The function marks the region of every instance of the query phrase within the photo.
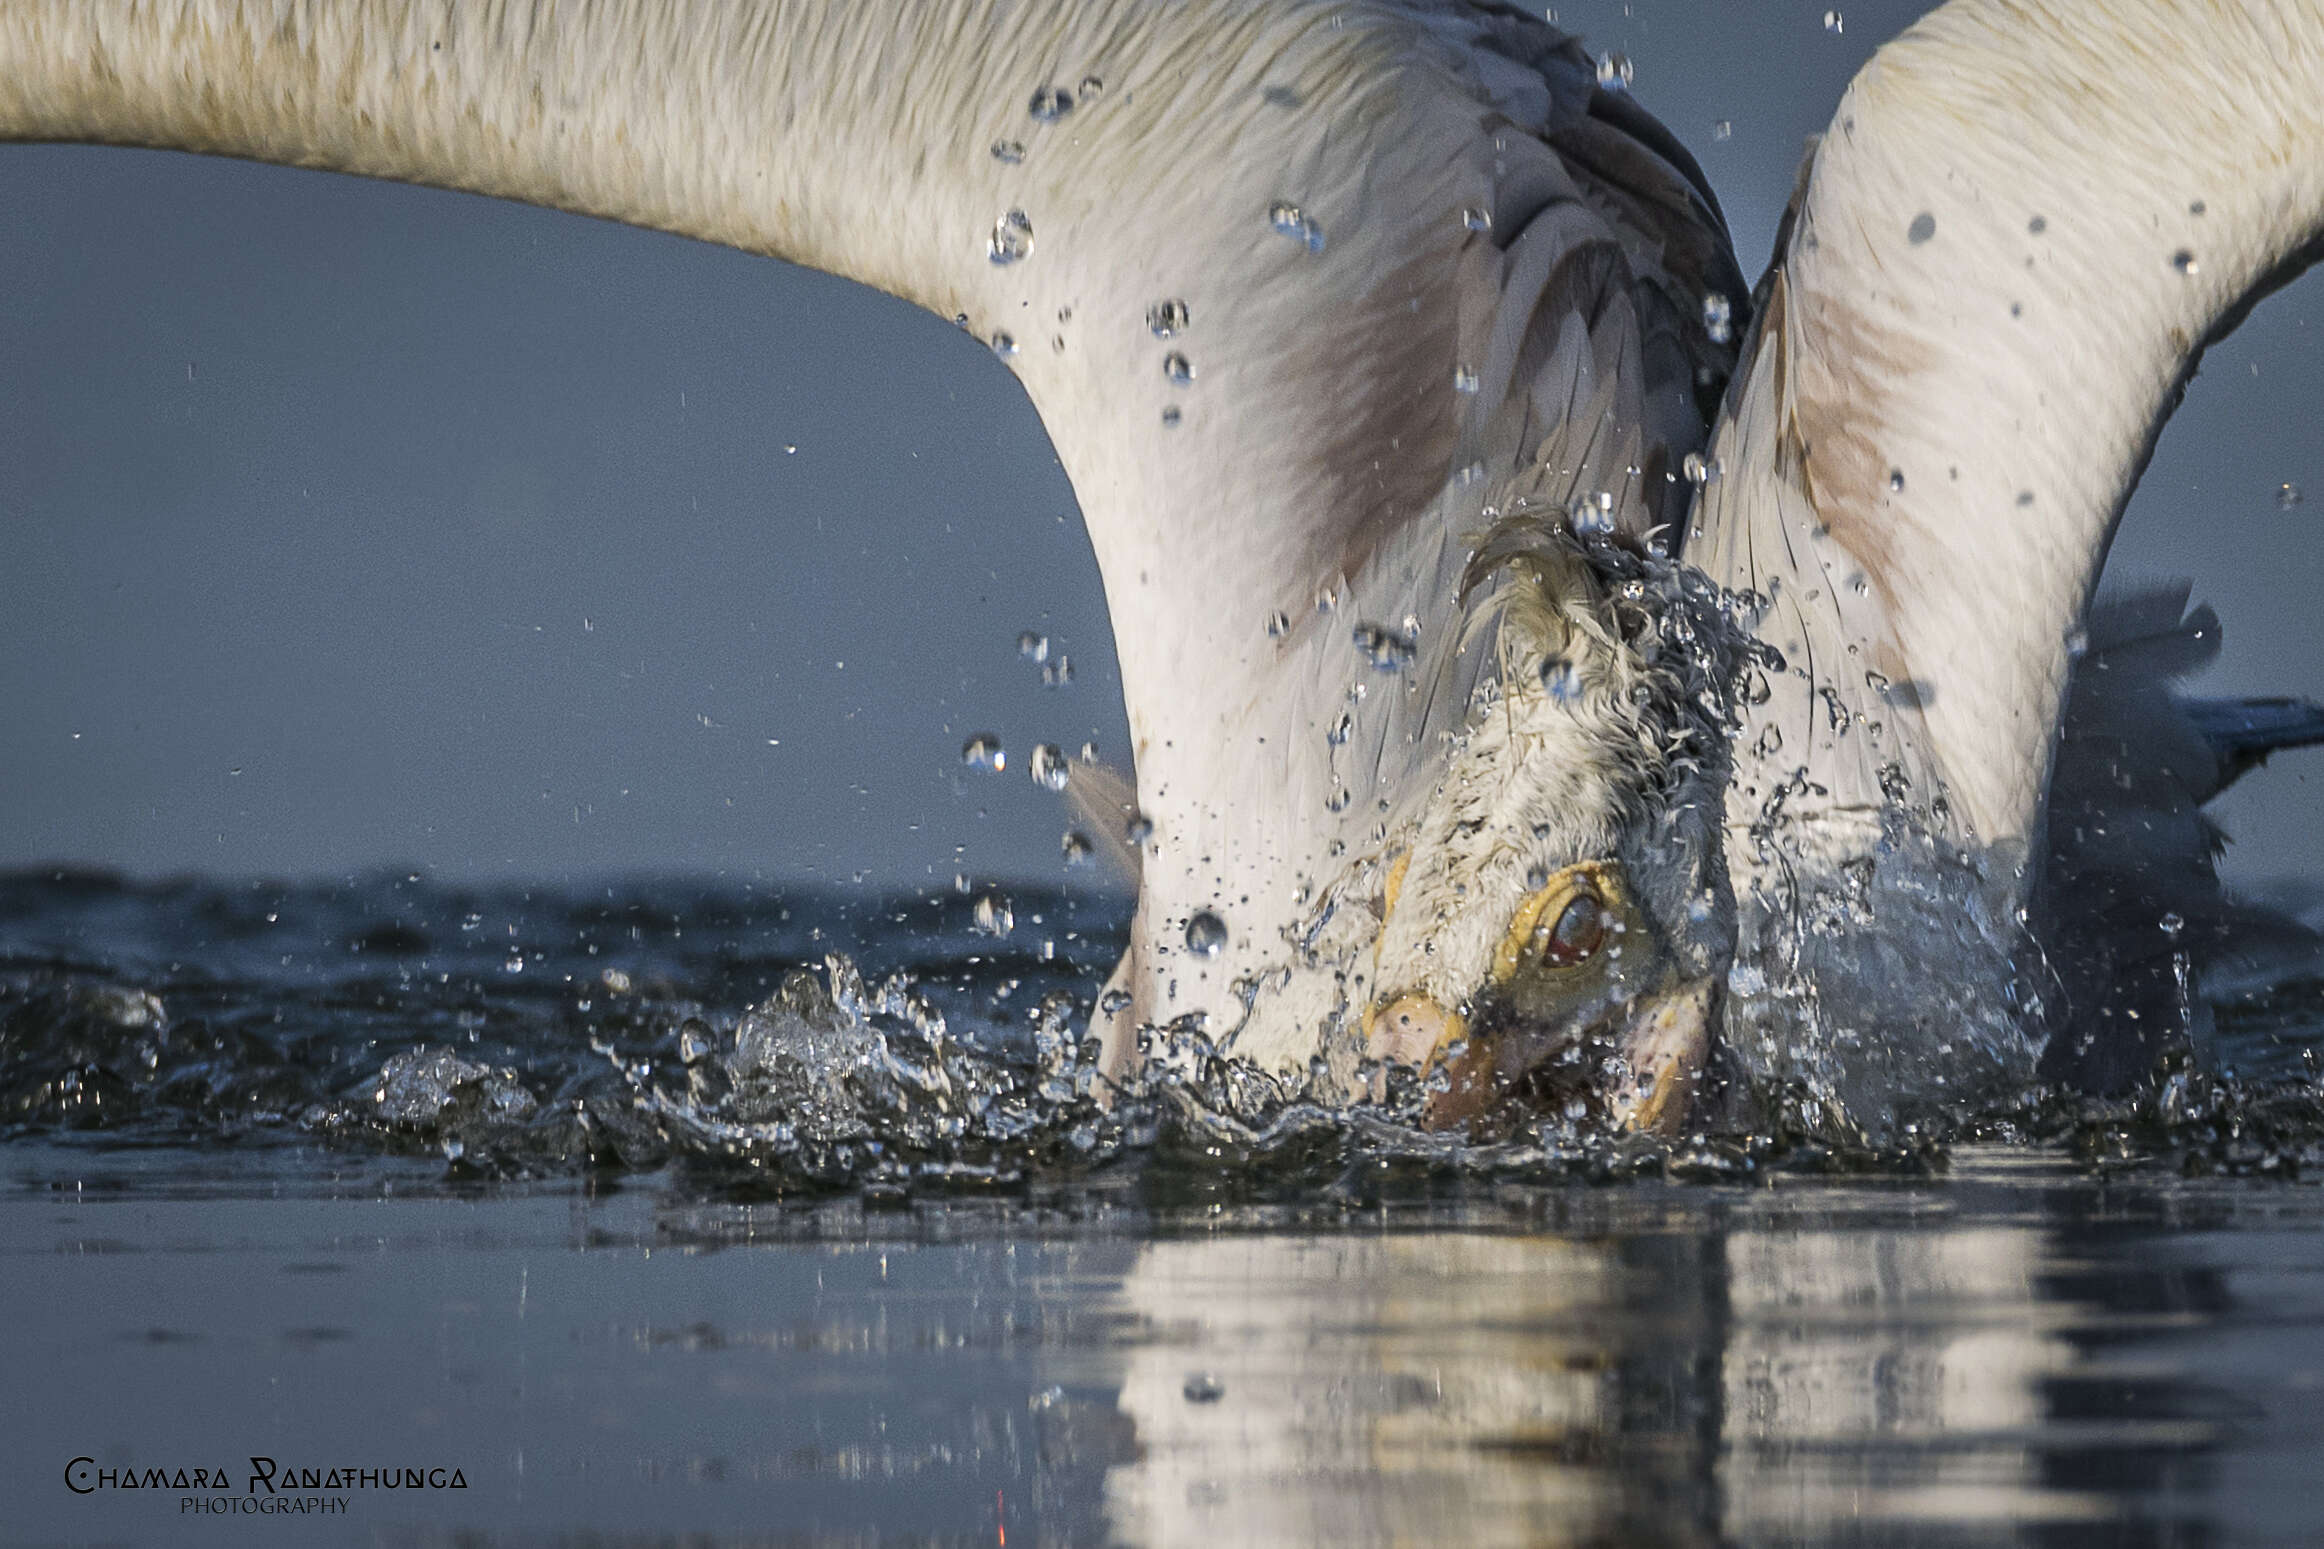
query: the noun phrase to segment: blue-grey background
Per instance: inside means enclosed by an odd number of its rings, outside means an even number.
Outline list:
[[[87,148],[0,147],[0,865],[59,860],[161,872],[317,874],[393,864],[456,877],[684,870],[881,883],[1059,875],[1060,811],[1021,774],[1033,740],[1126,748],[1107,614],[1070,491],[1014,378],[976,342],[940,320],[839,280],[674,238],[479,199],[199,158]],[[2308,320],[2324,293],[2315,277],[2273,299],[2210,360],[2163,444],[2116,547],[2114,574],[2191,574],[2228,623],[2218,691],[2324,691],[2310,620],[2324,558],[2323,377]],[[1694,148],[1722,194],[1747,271],[1762,265],[1801,150],[1862,58],[1923,7],[1908,0],[1848,6],[1839,31],[1803,0],[1594,0],[1559,7],[1562,21],[1635,62],[1635,92]],[[2324,875],[2324,830],[2297,755],[2231,799],[2241,876]],[[960,770],[960,740],[988,728],[1020,755],[1002,779]],[[1074,682],[1048,690],[1015,645],[1032,628],[1073,659]],[[2285,481],[2317,497],[2280,511]]]

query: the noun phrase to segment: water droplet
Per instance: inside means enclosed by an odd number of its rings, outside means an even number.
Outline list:
[[[1834,34],[1844,33],[1844,16],[1837,8],[1824,12],[1822,22],[1825,31]]]
[[[1892,469],[1888,478],[1888,486],[1892,493],[1901,493],[1905,487],[1905,478],[1903,472],[1898,469]]]
[[[2088,653],[2090,642],[2088,632],[2085,628],[2077,627],[2068,632],[2064,638],[2064,644],[2069,661],[2079,661]]]
[[[1324,805],[1328,813],[1336,814],[1344,812],[1352,804],[1353,798],[1352,792],[1343,786],[1335,786],[1327,795]]]
[[[1166,379],[1173,385],[1183,387],[1189,385],[1194,378],[1195,371],[1191,363],[1183,353],[1172,351],[1163,358],[1162,367]]]
[[[1013,910],[1007,900],[994,893],[987,893],[979,898],[973,908],[973,921],[977,932],[997,937],[1006,937],[1014,928]]]
[[[1324,250],[1325,240],[1320,226],[1303,212],[1297,204],[1278,200],[1270,206],[1268,213],[1269,222],[1275,231],[1301,243],[1311,254],[1319,254]]]
[[[1705,459],[1697,452],[1688,452],[1682,460],[1682,474],[1688,482],[1699,487],[1709,482],[1709,466]]]
[[[2199,262],[2191,250],[2181,249],[2174,254],[2171,260],[2172,266],[2183,275],[2192,276],[2199,272]]]
[[[1020,141],[1004,139],[996,141],[991,145],[991,153],[994,159],[1006,165],[1017,165],[1023,162],[1025,154],[1025,147]]]
[[[1550,658],[1543,662],[1540,669],[1540,678],[1545,691],[1554,702],[1569,703],[1578,698],[1582,691],[1581,675],[1574,663],[1564,658]]]
[[[1046,661],[1049,654],[1050,643],[1046,636],[1029,630],[1021,633],[1017,638],[1017,648],[1022,658],[1038,663]]]
[[[1093,858],[1093,848],[1090,840],[1079,831],[1069,830],[1063,834],[1061,841],[1061,851],[1064,864],[1069,867],[1077,867],[1089,865]]]
[[[1099,1002],[1099,1010],[1108,1017],[1117,1016],[1130,1007],[1133,998],[1127,991],[1115,989],[1106,992]]]
[[[1936,230],[1936,222],[1932,213],[1924,211],[1916,215],[1908,226],[1907,235],[1908,244],[1916,245],[1924,244],[1934,238]]]
[[[1104,84],[1101,78],[1093,74],[1084,76],[1079,83],[1078,90],[1082,99],[1085,103],[1095,98],[1103,92]]]
[[[1044,687],[1057,688],[1069,685],[1073,680],[1074,673],[1070,658],[1062,654],[1043,668],[1042,680]]]
[[[1702,313],[1707,333],[1712,342],[1724,344],[1732,339],[1733,306],[1729,298],[1723,294],[1714,292],[1706,295],[1702,303]]]
[[[1004,359],[1013,357],[1017,352],[1018,347],[1012,335],[1005,331],[997,331],[991,337],[989,343],[991,349],[998,356]]]
[[[1037,122],[1054,123],[1073,111],[1075,104],[1072,92],[1056,86],[1044,86],[1034,92],[1029,103],[1030,116]]]
[[[1770,757],[1780,752],[1783,745],[1783,738],[1780,728],[1772,723],[1764,728],[1756,744],[1756,751],[1760,757]]]
[[[1206,910],[1195,913],[1188,921],[1183,935],[1187,950],[1197,956],[1208,958],[1217,956],[1228,941],[1228,929],[1224,921],[1215,913]]]
[[[1189,308],[1183,300],[1172,298],[1151,303],[1146,314],[1146,323],[1151,333],[1158,339],[1169,339],[1186,330],[1190,322]]]
[[[1381,671],[1399,671],[1410,665],[1416,655],[1417,645],[1414,640],[1382,625],[1362,623],[1355,626],[1352,632],[1353,641],[1372,667]]]
[[[689,1018],[680,1026],[679,1053],[682,1062],[690,1065],[697,1063],[709,1056],[714,1048],[707,1024],[696,1018]]]
[[[510,950],[504,963],[504,970],[511,974],[521,973],[525,965],[525,960],[520,951]]]
[[[2175,939],[2184,931],[2185,923],[2182,917],[2174,912],[2167,912],[2158,919],[2158,927],[2166,937]]]
[[[1456,488],[1468,488],[1482,481],[1486,476],[1485,466],[1481,461],[1468,463],[1455,471],[1453,481]]]
[[[1578,496],[1568,510],[1569,528],[1578,536],[1608,535],[1616,529],[1612,511],[1612,498],[1609,493],[1601,492],[1595,495]]]
[[[1277,611],[1269,616],[1266,625],[1266,632],[1270,638],[1280,638],[1288,633],[1290,626],[1290,619],[1287,612]]]
[[[1165,408],[1161,414],[1161,421],[1165,428],[1176,428],[1182,421],[1182,411],[1175,405]]]
[[[963,764],[971,768],[986,769],[996,773],[1004,771],[1006,767],[1006,754],[1000,739],[992,733],[979,733],[972,736],[963,744],[960,757]]]
[[[1464,365],[1456,365],[1453,376],[1453,385],[1456,392],[1463,395],[1473,395],[1479,391],[1479,380],[1475,372]]]
[[[997,219],[988,243],[988,257],[993,264],[1003,266],[1015,263],[1029,256],[1034,247],[1034,232],[1029,216],[1022,209],[1009,209]]]
[[[1213,1403],[1222,1398],[1226,1390],[1224,1382],[1218,1376],[1205,1372],[1193,1372],[1186,1376],[1182,1390],[1186,1401],[1194,1403]]]
[[[1596,66],[1596,79],[1600,88],[1610,91],[1627,91],[1633,82],[1634,68],[1625,53],[1609,52],[1600,56]]]
[[[1151,842],[1155,831],[1154,823],[1142,813],[1133,812],[1125,822],[1124,837],[1132,846],[1143,848]]]
[[[2304,498],[2299,486],[2285,481],[2278,486],[2275,498],[2276,507],[2281,511],[2289,511],[2300,505]]]
[[[1326,732],[1327,745],[1334,747],[1345,745],[1352,734],[1352,713],[1344,711]]]
[[[1732,137],[1733,127],[1730,120],[1722,119],[1714,122],[1712,126],[1712,139],[1720,143],[1728,140]]]
[[[1030,774],[1035,783],[1051,791],[1062,791],[1067,785],[1070,775],[1070,766],[1061,748],[1054,744],[1040,743],[1033,750],[1030,762]]]
[[[2037,235],[2043,234],[2047,228],[2046,218],[2038,214],[2031,217],[2028,223],[2028,230],[2030,234]]]
[[[1489,232],[1492,228],[1492,219],[1488,210],[1478,206],[1464,207],[1461,213],[1461,221],[1465,229],[1475,232]]]

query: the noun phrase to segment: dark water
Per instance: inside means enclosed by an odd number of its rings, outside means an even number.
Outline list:
[[[1117,904],[1019,893],[1006,936],[963,895],[900,902],[686,885],[467,893],[396,877],[306,888],[23,876],[0,885],[0,1541],[15,1543],[2313,1543],[2324,1523],[2324,1127],[2293,1036],[2318,1018],[2314,986],[2273,983],[2225,1010],[2223,1046],[2268,1053],[2269,1081],[2182,1073],[2136,1104],[2071,1104],[2037,1094],[1885,1155],[1784,1132],[1620,1148],[1548,1133],[1473,1151],[1404,1130],[1392,1110],[1341,1116],[1181,1048],[1165,1081],[1108,1108],[1095,1102],[1074,1035],[1123,929]],[[345,1504],[331,1515],[248,1512],[254,1456],[318,1478],[273,1498]]]

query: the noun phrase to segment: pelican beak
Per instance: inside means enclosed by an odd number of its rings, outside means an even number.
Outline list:
[[[1701,979],[1637,1002],[1621,1040],[1621,1066],[1626,1074],[1607,1095],[1608,1113],[1621,1130],[1670,1136],[1682,1130],[1709,1053],[1714,984]]]
[[[1424,993],[1394,996],[1366,1017],[1366,1050],[1374,1060],[1411,1065],[1442,1075],[1424,1113],[1432,1129],[1468,1123],[1481,1134],[1506,1128],[1530,1114],[1594,1112],[1618,1131],[1670,1135],[1684,1127],[1709,1053],[1717,985],[1711,978],[1689,978],[1663,947],[1611,868],[1588,862],[1559,874],[1518,904],[1472,1008],[1452,1011]]]
[[[1709,1052],[1714,985],[1706,980],[1687,982],[1632,1002],[1613,1039],[1608,1077],[1592,1103],[1618,1131],[1669,1136],[1683,1129]],[[1527,1076],[1555,1059],[1529,1060],[1525,1055],[1542,1044],[1540,1038],[1489,1032],[1472,1039],[1466,1019],[1419,995],[1402,996],[1370,1018],[1366,1050],[1374,1060],[1443,1070],[1444,1088],[1432,1096],[1424,1115],[1429,1128],[1445,1128],[1486,1118],[1507,1103],[1531,1107],[1522,1092]],[[1590,1039],[1559,1039],[1564,1048],[1580,1049]],[[1384,1096],[1384,1082],[1374,1078],[1373,1098]]]

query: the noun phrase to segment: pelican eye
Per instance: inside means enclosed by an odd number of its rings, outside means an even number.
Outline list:
[[[1604,907],[1596,897],[1588,893],[1576,895],[1552,921],[1535,929],[1532,945],[1535,955],[1549,967],[1569,967],[1586,961],[1599,951],[1608,933]]]

